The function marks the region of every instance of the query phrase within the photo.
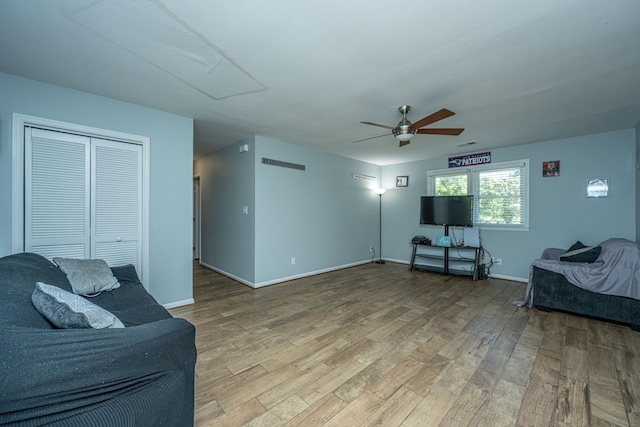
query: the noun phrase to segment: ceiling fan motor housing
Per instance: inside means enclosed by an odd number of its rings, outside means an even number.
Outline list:
[[[395,138],[401,141],[407,141],[411,139],[416,133],[416,129],[410,128],[412,123],[406,118],[406,114],[409,112],[411,107],[406,105],[402,105],[404,106],[399,107],[399,111],[403,114],[403,118],[393,130],[392,128],[392,132]]]

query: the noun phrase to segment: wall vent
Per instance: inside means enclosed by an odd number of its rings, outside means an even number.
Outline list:
[[[307,167],[305,165],[297,164],[283,161],[266,158],[262,157],[262,163],[264,164],[288,168],[300,170],[304,171]]]
[[[466,142],[458,144],[456,145],[460,147],[471,145],[477,144],[476,143],[476,141],[469,141],[471,142]]]

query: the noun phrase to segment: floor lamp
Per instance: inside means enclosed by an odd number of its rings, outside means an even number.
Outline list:
[[[381,203],[382,195],[386,192],[386,188],[375,188],[375,193],[379,195],[379,259],[375,262],[378,264],[384,264],[385,262],[386,261],[382,260],[381,253],[381,245],[382,227],[381,223],[382,217]]]

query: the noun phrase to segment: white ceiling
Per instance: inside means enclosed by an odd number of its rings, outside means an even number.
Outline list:
[[[636,0],[540,0],[528,2],[508,0],[408,0],[397,2],[382,0],[188,0],[0,0],[0,71],[195,118],[194,156],[198,157],[254,134],[382,165],[493,149],[500,147],[635,127],[640,120],[640,2]],[[457,114],[428,127],[465,127],[461,136],[416,135],[409,146],[401,148],[391,135],[358,143],[351,142],[387,133],[384,129],[359,123],[364,120],[393,126],[402,118],[397,108],[404,103],[413,106],[408,119],[415,121],[444,107]]]

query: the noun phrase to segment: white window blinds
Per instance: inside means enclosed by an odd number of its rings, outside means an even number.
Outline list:
[[[428,195],[462,195],[469,194],[474,196],[474,224],[494,227],[514,229],[524,229],[528,228],[529,199],[528,194],[528,160],[521,160],[478,166],[464,169],[460,168],[430,171],[427,174]]]

